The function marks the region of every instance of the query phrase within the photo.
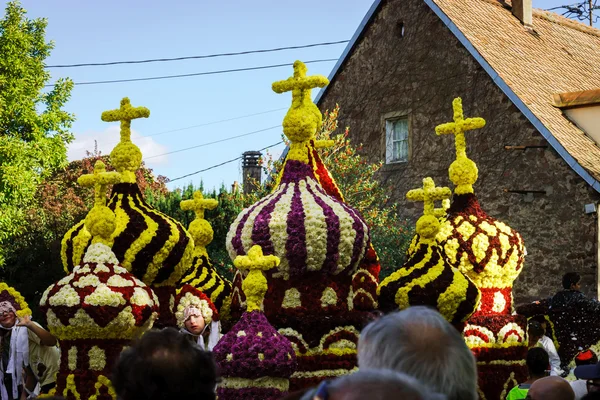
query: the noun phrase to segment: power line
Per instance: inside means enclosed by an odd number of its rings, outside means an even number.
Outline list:
[[[261,53],[275,52],[289,50],[326,46],[341,44],[349,42],[349,40],[342,40],[340,41],[315,43],[304,45],[280,47],[276,48],[253,50],[237,52],[222,53],[214,54],[166,58],[138,60],[118,61],[109,62],[91,63],[68,64],[52,65],[46,66],[46,68],[68,68],[79,67],[102,66],[106,66],[126,64],[138,64],[158,62],[167,62],[194,59],[201,59],[222,57],[242,55]]]
[[[144,139],[169,133],[177,132],[190,129],[212,125],[251,117],[265,114],[283,110],[289,109],[289,107],[281,107],[283,108],[274,109],[256,113],[235,117],[213,121],[201,124],[180,128],[160,132],[148,135],[141,136],[135,139]],[[103,144],[108,144],[119,143],[121,140],[115,140],[117,141],[103,142]]]
[[[202,147],[227,141],[246,136],[249,136],[258,133],[278,128],[281,128],[281,124],[274,126],[254,131],[222,139],[210,142],[204,143],[199,145],[188,147],[181,149],[159,154],[144,158],[146,160],[166,155],[173,154],[185,151]]]
[[[168,183],[178,180],[204,172],[221,166],[242,159],[242,155],[237,157],[223,162],[206,168],[201,170],[196,171],[179,177],[172,179],[169,180]],[[263,151],[272,147],[274,147],[285,142],[281,141],[276,143],[258,150],[259,151]]]
[[[277,64],[262,66],[213,71],[185,74],[162,76],[138,78],[114,80],[83,82],[75,82],[74,85],[88,85],[105,84],[118,83],[142,81],[158,80],[167,79],[188,77],[197,76],[221,74],[246,71],[268,69],[288,66],[292,66],[294,63],[285,63],[283,64]],[[315,60],[305,61],[304,64],[338,61],[338,59],[319,59]],[[48,84],[44,87],[52,87],[56,84]]]

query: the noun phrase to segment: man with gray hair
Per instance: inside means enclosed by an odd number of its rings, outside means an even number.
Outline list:
[[[365,399],[374,400],[446,400],[445,396],[435,393],[413,377],[393,371],[384,369],[362,369],[355,373],[338,378],[332,381],[324,381],[315,389],[307,391],[300,400],[361,400]]]
[[[477,378],[476,361],[460,333],[435,310],[422,306],[414,306],[399,312],[394,312],[384,316],[366,326],[361,333],[358,345],[358,368],[389,369],[404,373],[417,379],[433,390],[446,395],[449,400],[477,400]]]

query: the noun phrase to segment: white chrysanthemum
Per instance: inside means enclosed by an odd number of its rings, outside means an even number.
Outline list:
[[[119,262],[110,247],[102,243],[96,243],[89,246],[84,257],[83,262],[86,263],[103,263],[118,264]]]

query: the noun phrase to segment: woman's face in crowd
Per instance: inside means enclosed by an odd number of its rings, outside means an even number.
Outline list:
[[[191,315],[185,322],[185,326],[187,330],[191,333],[195,335],[200,335],[202,332],[205,326],[204,318],[202,316],[198,315]]]
[[[16,321],[16,316],[14,312],[10,311],[5,311],[7,312],[2,312],[0,315],[0,325],[5,328],[11,328],[15,325]]]

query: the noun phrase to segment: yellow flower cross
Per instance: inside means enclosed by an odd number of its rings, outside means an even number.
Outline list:
[[[322,121],[322,117],[321,113],[311,99],[311,89],[326,86],[329,82],[327,78],[321,75],[307,76],[307,68],[305,64],[300,61],[295,61],[293,66],[294,70],[293,76],[285,80],[272,83],[272,89],[277,93],[292,92],[292,104],[285,117],[283,123],[283,129],[285,134],[291,142],[288,154],[288,159],[303,161],[308,163],[308,147],[309,141],[315,137],[317,130],[321,127]],[[333,145],[333,140],[326,141],[315,141],[315,147],[327,147]]]
[[[202,192],[199,190],[193,193],[193,199],[187,200],[182,201],[180,205],[181,209],[186,211],[189,210],[193,210],[195,213],[196,219],[204,219],[204,212],[206,209],[211,210],[218,206],[218,200],[211,198],[204,199]]]
[[[239,269],[245,269],[250,271],[242,283],[242,289],[246,297],[247,303],[247,311],[252,311],[261,310],[263,300],[268,288],[267,281],[262,271],[266,271],[279,265],[280,259],[273,255],[264,256],[260,246],[254,245],[248,252],[248,256],[237,256],[234,261],[234,266]]]
[[[94,205],[86,217],[85,222],[85,226],[92,235],[94,243],[99,242],[107,243],[116,226],[115,215],[106,205],[106,191],[107,185],[120,183],[122,177],[120,173],[116,172],[107,172],[105,164],[100,160],[95,162],[93,174],[85,174],[78,178],[78,182],[81,186],[94,188]]]
[[[99,160],[94,165],[94,170],[92,174],[87,174],[83,175],[78,178],[78,184],[84,187],[94,187],[94,206],[106,206],[106,191],[107,185],[120,183],[121,175],[117,172],[106,172],[106,166],[103,161]]]
[[[120,121],[121,125],[120,134],[121,141],[124,142],[131,141],[131,132],[130,128],[132,119],[144,118],[148,118],[150,114],[149,108],[143,107],[132,107],[129,98],[126,97],[121,100],[119,109],[115,109],[103,112],[101,116],[102,121],[107,122],[115,122]]]
[[[120,108],[103,112],[101,116],[102,121],[109,122],[113,122],[120,121],[120,142],[113,150],[110,155],[112,163],[117,171],[123,174],[123,182],[132,183],[136,183],[134,171],[138,169],[141,164],[142,156],[140,149],[131,142],[131,120],[141,118],[148,118],[151,112],[145,107],[132,107],[129,98],[126,97],[121,100]]]
[[[451,165],[449,171],[450,179],[456,186],[455,193],[460,194],[473,193],[473,189],[472,185],[476,182],[478,174],[477,165],[466,156],[466,141],[464,132],[485,127],[485,120],[479,117],[469,118],[464,118],[461,98],[455,98],[452,103],[453,107],[453,121],[436,126],[435,131],[437,135],[448,134],[453,134],[455,138],[456,159]]]
[[[423,179],[423,188],[415,189],[409,191],[406,196],[409,201],[422,201],[424,204],[424,215],[418,219],[416,229],[421,238],[428,240],[435,238],[439,229],[439,224],[438,217],[440,213],[440,209],[434,209],[434,201],[443,201],[449,199],[451,196],[451,190],[447,187],[436,187],[432,178],[428,177]]]

